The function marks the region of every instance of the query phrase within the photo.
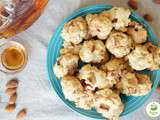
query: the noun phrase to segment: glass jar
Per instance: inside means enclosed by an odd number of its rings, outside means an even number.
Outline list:
[[[48,0],[0,0],[0,38],[8,38],[16,35],[16,34],[25,30],[29,27],[38,19],[48,2]]]
[[[48,2],[48,0],[0,0],[0,71],[2,71],[8,73],[17,72],[23,69],[25,66],[26,65],[28,56],[27,57],[27,52],[24,46],[18,42],[8,40],[12,37],[15,36],[19,33],[26,30],[29,27],[39,18]]]

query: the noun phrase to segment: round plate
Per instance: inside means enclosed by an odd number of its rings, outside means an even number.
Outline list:
[[[76,11],[71,15],[62,21],[62,22],[56,30],[50,42],[48,49],[47,61],[47,65],[48,73],[51,84],[53,87],[58,96],[68,107],[77,112],[88,117],[94,118],[97,119],[105,119],[98,113],[97,113],[95,109],[89,110],[84,110],[76,107],[74,103],[70,101],[66,100],[63,94],[62,89],[60,84],[60,80],[57,79],[53,71],[53,64],[57,63],[56,62],[57,57],[59,57],[59,53],[60,49],[62,46],[63,40],[61,36],[61,32],[65,23],[66,23],[72,19],[79,16],[85,16],[86,14],[93,13],[98,13],[102,11],[111,9],[113,7],[110,5],[94,5],[84,8],[82,8]],[[152,84],[153,82],[152,90],[150,93],[144,96],[139,97],[125,96],[121,96],[123,102],[125,106],[124,112],[120,115],[122,116],[132,112],[142,106],[146,100],[150,97],[152,93],[156,88],[157,87],[160,76],[160,71],[152,71],[154,72],[148,71],[143,71],[146,73],[150,75],[151,76]],[[148,33],[148,40],[150,40],[154,45],[158,45],[158,41],[152,30],[152,29],[146,21],[145,21],[134,12],[132,10],[132,13],[130,17],[131,19],[140,23],[147,29]]]

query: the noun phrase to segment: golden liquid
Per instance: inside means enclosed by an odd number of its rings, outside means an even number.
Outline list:
[[[5,48],[4,52],[3,52],[1,57],[3,66],[7,69],[12,70],[16,70],[20,69],[24,66],[25,62],[25,55],[23,50],[19,48],[14,47],[10,47],[6,49]]]
[[[16,5],[12,20],[12,23],[7,27],[6,27],[2,30],[0,30],[0,38],[8,38],[16,35],[16,34],[25,30],[33,24],[40,16],[48,2],[48,0],[12,0]],[[3,12],[4,16],[7,16],[6,12]],[[1,12],[0,10],[0,14],[2,14]],[[1,22],[0,24],[1,26]]]

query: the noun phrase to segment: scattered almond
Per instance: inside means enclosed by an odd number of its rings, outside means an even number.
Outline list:
[[[9,99],[9,104],[15,104],[16,103],[17,95],[15,92]]]
[[[138,8],[138,4],[136,0],[129,0],[128,3],[128,4],[132,9],[137,10]]]
[[[10,80],[6,85],[7,88],[16,88],[18,85],[18,80],[14,79],[12,80]]]
[[[160,4],[160,0],[154,0],[152,1],[156,3],[156,4]]]
[[[7,88],[5,92],[9,97],[16,93],[16,88]]]
[[[145,14],[144,17],[144,19],[150,22],[154,21],[153,20],[152,16],[149,14]]]
[[[8,112],[13,112],[15,110],[16,106],[16,104],[9,104],[5,107],[5,111]]]
[[[26,115],[27,114],[26,109],[22,109],[21,112],[20,110],[16,117],[16,120],[22,120]]]

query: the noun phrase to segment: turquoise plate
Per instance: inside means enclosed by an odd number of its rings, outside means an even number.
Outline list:
[[[95,5],[91,6],[77,10],[71,15],[65,19],[63,20],[54,33],[54,34],[50,42],[48,49],[47,61],[47,65],[48,73],[51,84],[53,87],[59,98],[70,108],[74,111],[91,118],[100,119],[105,119],[98,113],[97,113],[95,109],[89,110],[85,110],[75,107],[75,105],[74,103],[67,100],[65,98],[63,94],[62,89],[60,84],[60,80],[58,80],[54,74],[53,69],[53,64],[57,63],[56,62],[56,60],[59,55],[60,48],[62,47],[63,40],[60,35],[62,30],[65,23],[74,18],[80,16],[85,16],[86,14],[93,13],[98,13],[104,10],[108,10],[112,8],[112,6],[110,5]],[[160,78],[160,70],[152,72],[148,71],[143,71],[145,72],[151,76],[152,84],[153,82],[152,90],[150,93],[145,96],[139,97],[125,96],[121,96],[122,98],[123,103],[125,104],[125,108],[123,114],[122,112],[121,116],[126,115],[134,111],[143,105],[147,99],[151,96],[152,93],[156,88],[158,84],[158,82]],[[130,17],[131,19],[136,21],[142,24],[147,29],[148,33],[148,40],[150,40],[154,45],[158,45],[158,41],[152,30],[152,29],[146,21],[145,21],[134,12],[133,11]]]

